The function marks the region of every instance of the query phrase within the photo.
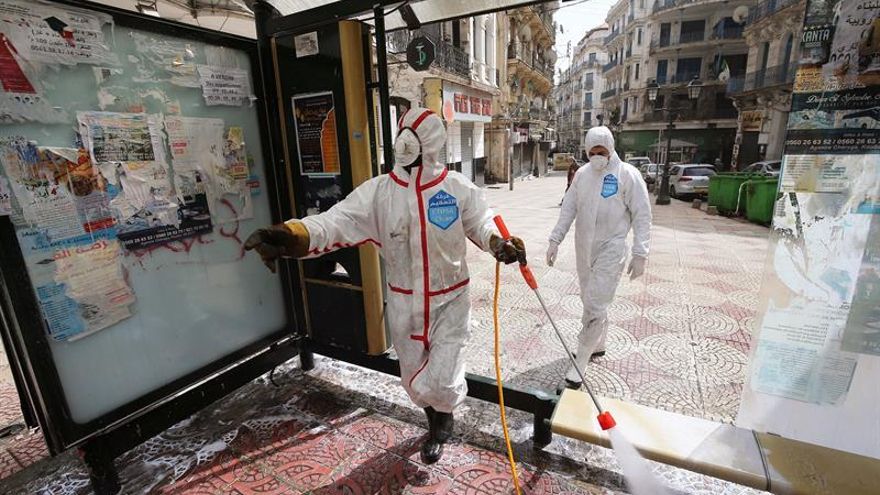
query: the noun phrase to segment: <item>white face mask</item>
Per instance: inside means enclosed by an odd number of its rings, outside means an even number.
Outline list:
[[[590,157],[590,164],[600,169],[603,169],[607,167],[609,163],[609,158],[605,156],[599,155],[594,155]]]
[[[395,141],[394,150],[395,163],[405,167],[415,163],[421,152],[421,144],[415,133],[410,128],[403,128],[400,132]]]

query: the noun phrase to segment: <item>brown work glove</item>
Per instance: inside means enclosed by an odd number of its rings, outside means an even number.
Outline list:
[[[298,222],[293,222],[289,224],[281,224],[259,229],[250,235],[244,243],[244,250],[256,250],[263,262],[272,272],[276,274],[278,258],[299,258],[307,255],[310,242],[309,232],[304,225]]]
[[[518,261],[522,264],[526,264],[526,253],[524,243],[520,238],[511,236],[509,240],[505,240],[493,233],[490,238],[490,250],[498,262],[509,264]]]

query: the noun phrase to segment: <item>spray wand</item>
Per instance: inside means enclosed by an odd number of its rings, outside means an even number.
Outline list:
[[[527,284],[535,294],[551,325],[554,330],[568,357],[581,379],[581,382],[591,398],[599,413],[597,417],[600,427],[604,430],[609,430],[615,426],[616,422],[610,413],[603,408],[595,395],[589,386],[583,372],[578,365],[563,336],[552,317],[540,293],[537,282],[525,259],[521,259],[519,268]],[[504,240],[509,240],[511,235],[500,215],[494,217],[494,221],[501,235]]]

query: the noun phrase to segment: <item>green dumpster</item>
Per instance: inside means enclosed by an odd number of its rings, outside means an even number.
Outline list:
[[[745,188],[745,210],[746,218],[751,222],[769,226],[773,217],[774,208],[777,198],[778,178],[772,178],[770,179],[754,179],[749,181]]]
[[[740,196],[742,190],[741,186],[748,180],[758,177],[763,177],[752,174],[736,173],[720,173],[710,178],[708,202],[709,206],[715,206],[720,214],[734,214],[744,211],[744,206],[745,198]]]

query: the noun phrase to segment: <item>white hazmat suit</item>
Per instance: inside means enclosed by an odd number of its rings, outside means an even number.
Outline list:
[[[558,245],[563,241],[573,221],[575,225],[576,263],[583,306],[582,328],[578,338],[577,363],[583,371],[593,353],[604,351],[607,332],[607,308],[612,301],[627,257],[626,238],[631,228],[634,232],[633,260],[642,270],[648,254],[652,216],[649,196],[645,182],[636,168],[622,161],[614,150],[614,138],[609,129],[603,126],[591,128],[586,135],[586,148],[588,152],[598,145],[603,147],[611,154],[605,166],[597,166],[600,160],[593,160],[578,170],[564,199],[558,221],[549,238],[548,261],[552,264]],[[571,382],[581,382],[577,373],[572,367],[565,378]]]
[[[423,408],[431,407],[438,412],[449,413],[464,399],[467,391],[462,351],[469,336],[469,274],[465,259],[468,239],[485,251],[489,251],[491,234],[498,234],[493,222],[493,214],[484,199],[482,191],[461,174],[448,170],[438,160],[440,150],[447,138],[442,120],[429,110],[413,108],[401,117],[398,126],[402,134],[408,127],[416,136],[409,136],[419,148],[423,165],[411,168],[412,175],[398,163],[390,174],[376,177],[360,185],[346,198],[323,213],[290,222],[301,222],[309,232],[309,254],[314,257],[340,248],[372,243],[377,246],[385,262],[385,272],[389,288],[385,313],[393,344],[400,362],[402,385],[416,405]],[[399,160],[402,150],[396,150]]]

